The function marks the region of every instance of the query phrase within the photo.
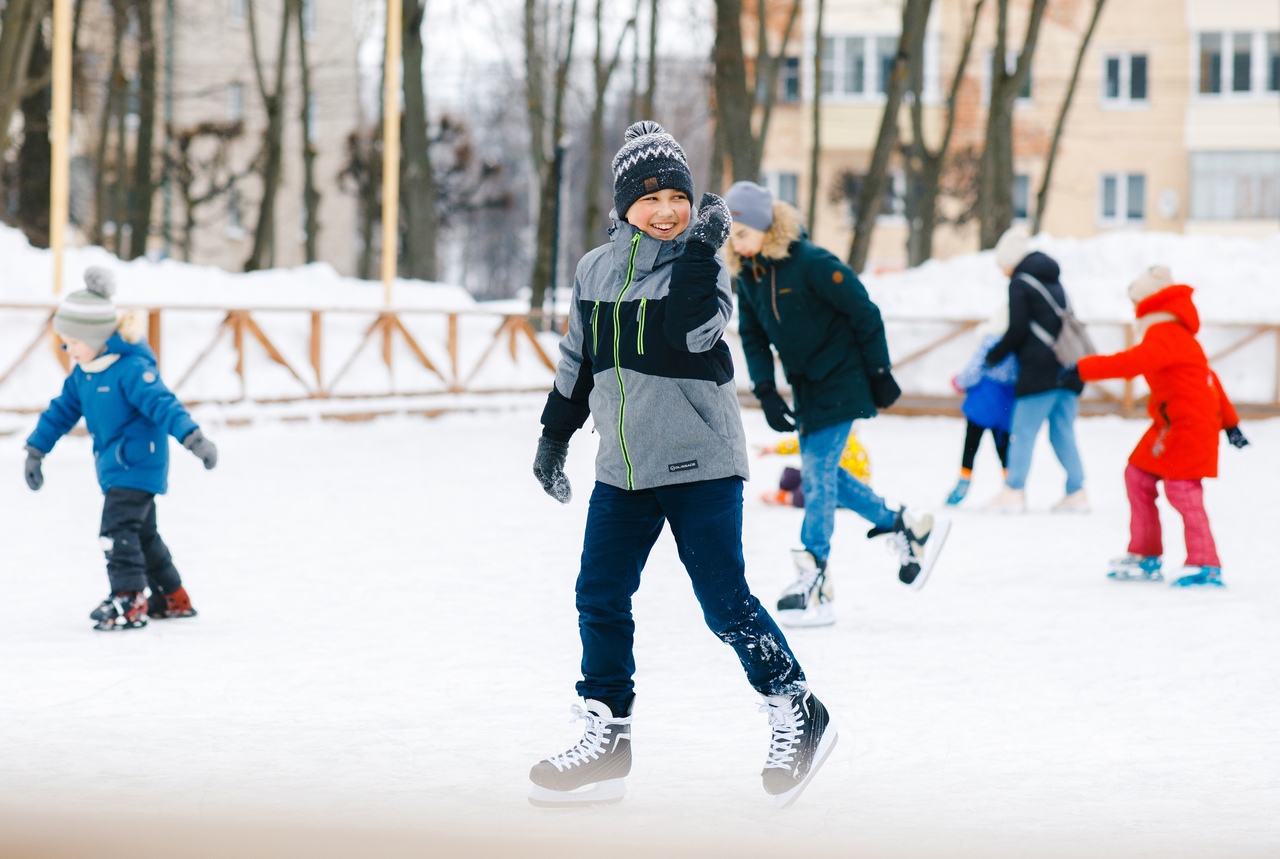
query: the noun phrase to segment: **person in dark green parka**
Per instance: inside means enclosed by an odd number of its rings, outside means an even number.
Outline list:
[[[792,551],[798,577],[777,602],[779,621],[792,626],[833,624],[833,586],[826,572],[836,506],[842,502],[874,525],[868,537],[890,534],[900,550],[900,581],[918,589],[926,580],[950,524],[904,508],[893,510],[867,486],[846,475],[838,466],[854,420],[873,416],[896,401],[901,392],[893,377],[881,313],[854,272],[828,251],[810,242],[795,207],[773,199],[768,189],[754,183],[738,181],[724,196],[735,220],[725,252],[727,267],[737,281],[739,330],[751,380],[770,427],[782,433],[799,429],[805,513],[801,531],[802,548]],[[778,391],[774,368],[776,351],[795,401],[794,413]]]

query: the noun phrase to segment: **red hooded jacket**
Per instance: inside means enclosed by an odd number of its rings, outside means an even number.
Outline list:
[[[1236,426],[1239,419],[1195,336],[1200,326],[1198,314],[1191,299],[1192,287],[1185,285],[1172,285],[1143,300],[1135,309],[1139,320],[1157,313],[1161,317],[1151,320],[1139,345],[1114,355],[1084,357],[1079,361],[1078,372],[1083,381],[1143,376],[1151,390],[1147,411],[1154,421],[1129,458],[1131,464],[1160,478],[1193,480],[1217,476],[1218,434],[1225,428]]]

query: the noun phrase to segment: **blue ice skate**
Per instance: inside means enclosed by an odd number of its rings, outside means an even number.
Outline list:
[[[1199,587],[1204,586],[1221,588],[1226,586],[1222,580],[1220,567],[1214,566],[1199,566],[1189,565],[1182,568],[1184,574],[1171,583],[1171,587]]]
[[[955,506],[961,503],[966,497],[971,483],[970,479],[964,478],[960,478],[954,489],[951,492],[946,501],[947,506]]]
[[[1115,581],[1140,581],[1159,582],[1164,580],[1161,570],[1162,562],[1161,556],[1145,556],[1132,553],[1110,560],[1107,577]]]

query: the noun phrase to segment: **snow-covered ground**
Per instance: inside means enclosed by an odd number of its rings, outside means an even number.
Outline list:
[[[1280,471],[1280,421],[1245,423],[1253,447],[1222,450],[1222,476],[1206,492],[1229,588],[1213,593],[1107,582],[1101,565],[1126,546],[1127,516],[1121,470],[1143,422],[1093,418],[1077,427],[1095,512],[1067,519],[1044,512],[1061,495],[1061,474],[1043,437],[1028,487],[1033,513],[1000,519],[961,507],[945,554],[927,587],[916,594],[896,583],[895,564],[851,513],[840,512],[833,556],[840,620],[833,628],[791,632],[790,640],[842,731],[835,753],[796,807],[780,813],[758,785],[769,731],[731,651],[707,631],[668,536],[657,545],[636,601],[638,697],[630,794],[621,806],[572,812],[535,810],[525,802],[528,766],[577,738],[567,719],[579,657],[573,591],[596,438],[581,432],[569,455],[576,500],[564,508],[544,496],[529,472],[541,398],[525,398],[506,411],[344,424],[317,422],[220,426],[215,412],[198,413],[222,454],[213,473],[175,445],[171,493],[159,506],[160,523],[201,615],[118,635],[94,633],[85,616],[106,590],[96,533],[100,504],[87,437],[66,438],[46,461],[46,488],[34,495],[23,486],[18,438],[0,444],[0,503],[5,512],[0,674],[0,821],[41,820],[40,813],[161,821],[258,820],[282,825],[484,834],[591,855],[688,855],[1258,857],[1280,853],[1280,579],[1275,574],[1275,480]],[[875,487],[892,497],[927,504],[943,499],[957,471],[963,425],[952,419],[880,418],[857,429],[872,456]],[[760,459],[748,491],[745,540],[750,582],[767,604],[788,581],[801,512],[757,503],[784,463]],[[994,452],[982,450],[971,499],[980,504],[999,484]],[[1177,517],[1164,507],[1170,562],[1183,558]],[[752,444],[774,438],[755,411],[744,415]],[[180,839],[168,856],[199,846]]]

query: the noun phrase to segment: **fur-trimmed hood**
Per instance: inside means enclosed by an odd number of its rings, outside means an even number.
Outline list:
[[[773,223],[766,232],[760,256],[775,261],[780,261],[789,258],[791,245],[805,235],[799,211],[790,204],[775,199],[773,206]],[[734,249],[731,241],[725,244],[723,252],[726,265],[732,277],[737,277],[742,270],[743,259]]]

